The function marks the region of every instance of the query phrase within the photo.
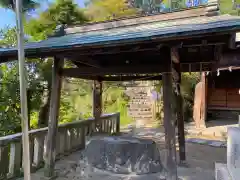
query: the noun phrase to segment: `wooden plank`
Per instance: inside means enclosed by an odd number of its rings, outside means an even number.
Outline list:
[[[234,102],[228,102],[227,105],[228,108],[240,108],[240,103]]]
[[[173,75],[174,91],[175,100],[176,108],[176,118],[178,130],[178,135],[179,149],[179,153],[180,163],[182,163],[186,160],[185,143],[184,121],[183,114],[183,100],[182,98],[180,86],[181,82],[181,78],[180,61],[179,53],[177,48],[171,48],[171,52],[172,68]]]
[[[177,180],[177,173],[176,158],[176,154],[175,127],[175,119],[173,118],[172,99],[173,101],[172,81],[172,77],[171,73],[164,73],[163,76],[163,100],[164,118],[165,138],[166,148],[167,152],[166,156],[167,176],[167,180]]]
[[[208,110],[227,110],[231,111],[229,110],[236,111],[240,111],[240,108],[236,108],[222,107],[208,107]]]
[[[116,133],[120,133],[120,113],[118,113],[116,117],[116,123],[115,121],[116,129]]]
[[[55,156],[57,137],[58,124],[59,108],[60,103],[61,85],[61,78],[59,74],[59,70],[63,67],[64,61],[65,60],[61,59],[55,57],[54,60],[52,74],[52,86],[50,106],[50,110],[49,121],[47,139],[46,155],[47,155],[45,163],[45,176],[50,177],[54,176]]]

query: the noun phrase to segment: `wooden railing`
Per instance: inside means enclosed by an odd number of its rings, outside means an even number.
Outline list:
[[[82,149],[85,147],[86,136],[90,136],[94,134],[102,133],[111,134],[118,133],[120,129],[120,117],[119,113],[114,113],[101,116],[98,121],[93,118],[68,123],[59,125],[57,138],[56,155],[56,159],[58,159],[62,156],[69,154],[74,151]],[[17,177],[21,175],[22,171],[22,166],[23,162],[22,155],[22,132],[17,134],[10,135],[8,136],[0,137],[0,179],[5,179]],[[31,171],[33,172],[40,168],[44,166],[44,161],[46,153],[45,151],[46,147],[46,136],[49,128],[42,128],[38,129],[29,131],[30,145]]]

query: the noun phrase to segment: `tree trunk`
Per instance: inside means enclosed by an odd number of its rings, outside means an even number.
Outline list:
[[[41,106],[39,114],[38,123],[38,128],[40,128],[47,127],[48,125],[49,114],[50,102],[51,88],[51,84],[48,83],[48,90],[47,97],[43,105]]]

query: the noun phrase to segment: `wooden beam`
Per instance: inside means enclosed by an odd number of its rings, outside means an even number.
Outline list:
[[[133,74],[151,74],[165,72],[168,70],[167,65],[164,65],[160,67],[154,66],[129,66],[117,67],[99,68],[88,67],[76,68],[66,68],[61,70],[61,75],[67,77],[80,77],[83,75],[99,76],[110,75],[114,75]]]
[[[96,80],[100,79],[102,81],[135,81],[139,80],[143,81],[154,80],[161,80],[162,78],[162,76],[160,75],[151,75],[135,76],[125,76],[127,75],[123,76],[98,76],[82,75],[79,75],[75,76],[70,76],[74,78],[79,78],[89,80]]]
[[[178,130],[178,134],[179,150],[180,163],[182,163],[186,160],[185,143],[184,123],[183,112],[183,98],[182,98],[180,86],[181,82],[181,75],[180,60],[178,50],[177,48],[171,48],[172,69],[173,74],[173,78],[174,92],[176,108],[176,118]]]
[[[229,38],[229,42],[228,47],[231,49],[236,49],[236,33],[235,32],[231,33],[231,34]]]
[[[71,55],[73,56],[68,56],[64,55],[66,56],[62,56],[62,58],[66,58],[74,62],[76,62],[76,64],[81,64],[92,67],[99,68],[102,66],[100,65],[99,61],[97,61],[87,56],[78,57]]]
[[[119,44],[114,43],[101,45],[92,45],[78,46],[74,46],[63,48],[50,48],[32,49],[26,50],[26,54],[25,52],[27,58],[43,58],[55,56],[62,56],[62,57],[71,55],[75,54],[76,55],[82,54],[93,55],[96,50],[98,52],[99,49],[106,48],[105,51],[106,53],[117,47],[121,48],[124,47],[128,46],[130,47],[137,46],[145,44],[144,47],[147,46],[151,46],[154,42],[154,44],[156,48],[156,44],[173,45],[177,45],[182,46],[189,45],[193,44],[198,45],[200,41],[199,40],[205,39],[209,40],[210,39],[218,39],[216,40],[209,41],[210,44],[212,44],[224,42],[228,43],[229,38],[228,37],[226,41],[225,38],[218,38],[225,35],[219,34],[213,35],[212,33],[209,33],[205,34],[200,34],[191,36],[191,37],[187,36],[177,37],[168,38],[168,37],[161,39],[161,41],[158,39],[151,40],[147,41],[140,41],[136,42],[136,41],[125,43]],[[2,52],[1,55],[1,59],[0,63],[11,61],[13,61],[17,59],[17,50],[13,50],[9,52]],[[113,55],[112,59],[113,57],[114,59],[114,53]],[[133,48],[129,48],[127,49],[131,49]],[[150,52],[149,55],[151,54]]]
[[[115,76],[134,74],[152,74],[166,72],[168,71],[167,65],[164,65],[160,66],[157,70],[157,63],[156,65],[146,66],[145,67],[141,66],[124,66],[120,67],[114,66],[116,67],[100,68],[89,67],[71,68],[65,68],[61,70],[61,76],[88,79],[92,79],[92,80],[96,79],[96,76],[101,76],[99,77],[110,75],[117,75]],[[191,72],[199,72],[200,70],[205,71],[211,71],[212,69],[213,62],[207,62],[203,63],[200,63],[196,64],[192,63],[188,63],[180,64],[181,66],[181,72],[189,72],[189,67],[191,67]],[[110,81],[116,81],[119,79],[117,78],[104,77],[103,80]],[[127,82],[128,78],[126,78]],[[130,79],[131,75],[129,78]]]
[[[54,59],[52,73],[52,88],[51,95],[50,108],[49,121],[48,128],[47,141],[47,145],[46,150],[47,154],[45,162],[45,176],[50,177],[54,176],[54,171],[56,151],[57,133],[58,125],[59,107],[60,103],[61,85],[61,78],[59,74],[59,70],[63,67],[64,62],[63,59],[60,59],[55,57]]]
[[[175,132],[175,121],[173,117],[172,101],[173,97],[172,88],[172,74],[170,73],[165,73],[162,75],[163,81],[163,100],[164,118],[165,138],[166,147],[167,151],[166,161],[167,167],[167,180],[177,180],[177,175],[176,156],[176,151]]]
[[[161,44],[158,44],[154,46],[149,45],[149,47],[142,47],[138,45],[133,46],[129,47],[128,46],[124,48],[125,47],[119,48],[121,47],[111,48],[110,49],[108,48],[94,49],[88,50],[78,53],[77,54],[82,56],[91,55],[113,55],[125,53],[141,52],[152,51],[158,51]],[[75,54],[77,53],[72,53],[72,55],[77,55]]]
[[[214,64],[212,65],[212,69],[210,70],[215,71],[218,69],[220,62],[221,64],[221,59],[223,55],[222,53],[223,47],[221,45],[217,45],[216,47],[215,45],[214,52]]]
[[[101,80],[104,81],[139,81],[137,80],[142,81],[156,80],[160,80],[162,79],[162,75],[148,75],[144,76],[114,76],[116,77],[112,76],[108,76],[110,77],[104,76],[106,77],[101,77]]]

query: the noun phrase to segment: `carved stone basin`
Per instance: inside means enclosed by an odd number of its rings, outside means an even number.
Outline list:
[[[162,172],[163,168],[161,161],[159,152],[156,144],[154,141],[150,140],[143,139],[131,137],[123,137],[120,136],[116,137],[103,137],[98,139],[94,139],[90,141],[86,148],[84,153],[87,161],[91,165],[96,168],[113,172],[113,173],[124,174],[136,173],[137,175],[151,173]]]

